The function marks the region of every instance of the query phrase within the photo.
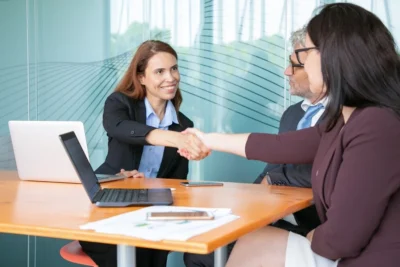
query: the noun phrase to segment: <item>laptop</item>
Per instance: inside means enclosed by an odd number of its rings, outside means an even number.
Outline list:
[[[59,139],[60,134],[72,131],[76,132],[78,140],[82,145],[85,156],[89,158],[84,128],[83,123],[78,121],[9,121],[9,128],[18,174],[21,180],[56,182],[77,183],[81,182],[69,160]],[[107,182],[126,178],[122,175],[100,174],[98,178],[99,182]]]
[[[138,189],[120,189],[116,188],[108,189],[102,189],[97,180],[94,172],[75,133],[70,131],[69,133],[61,134],[60,138],[63,145],[77,174],[80,179],[91,202],[100,207],[119,207],[136,206],[159,205],[171,205],[173,201],[171,190],[170,188]]]

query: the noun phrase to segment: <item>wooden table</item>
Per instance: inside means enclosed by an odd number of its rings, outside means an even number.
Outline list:
[[[81,230],[78,226],[95,221],[138,209],[137,207],[121,208],[100,208],[91,204],[81,184],[74,184],[20,181],[15,171],[0,171],[0,232],[87,241],[107,243],[118,245],[118,266],[126,266],[134,263],[135,247],[141,247],[204,254],[215,251],[215,257],[216,267],[223,266],[226,259],[226,245],[246,234],[262,227],[280,218],[309,206],[312,202],[312,193],[310,189],[274,186],[233,183],[226,183],[221,187],[193,187],[189,188],[178,185],[183,180],[165,179],[127,179],[103,184],[104,187],[117,188],[177,188],[173,192],[174,206],[183,206],[221,208],[231,208],[234,214],[240,216],[240,218],[223,226],[185,241],[170,241],[166,240],[157,242],[134,238],[126,236],[100,233],[88,230]]]

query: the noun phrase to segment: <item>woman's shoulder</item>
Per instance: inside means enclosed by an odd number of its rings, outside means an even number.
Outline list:
[[[121,92],[115,91],[111,93],[108,97],[108,99],[112,99],[125,100],[131,99],[130,97],[123,93]]]
[[[119,102],[125,104],[131,105],[135,105],[139,103],[139,102],[143,102],[143,100],[137,100],[132,98],[125,94],[121,92],[112,92],[107,98],[106,102]]]
[[[391,135],[392,133],[400,134],[400,117],[392,110],[388,108],[380,107],[367,107],[360,109],[356,109],[351,116],[346,126],[350,131],[356,134],[360,134],[364,132],[374,132],[379,133],[384,135],[386,133]]]
[[[397,124],[400,123],[400,117],[392,110],[388,108],[382,107],[364,107],[366,108],[356,109],[350,118],[354,116],[354,122],[352,123],[358,122],[356,123],[365,122],[373,122],[379,124],[383,124],[388,123],[388,122]]]

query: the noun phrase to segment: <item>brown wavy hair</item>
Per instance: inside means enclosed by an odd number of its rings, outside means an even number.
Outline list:
[[[149,40],[142,43],[138,48],[132,60],[128,69],[124,75],[122,79],[117,86],[115,90],[117,92],[121,92],[134,99],[143,100],[146,96],[146,90],[144,86],[140,83],[139,79],[139,75],[144,75],[146,69],[148,64],[149,59],[159,52],[165,52],[170,54],[174,56],[178,61],[178,57],[176,51],[168,44],[164,42],[156,40]],[[178,114],[179,108],[182,102],[182,95],[178,86],[175,97],[171,100]]]

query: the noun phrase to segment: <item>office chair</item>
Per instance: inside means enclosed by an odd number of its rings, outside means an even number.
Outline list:
[[[97,267],[97,266],[93,260],[83,251],[78,241],[73,241],[63,246],[60,250],[60,254],[63,259],[70,262],[86,266]]]

